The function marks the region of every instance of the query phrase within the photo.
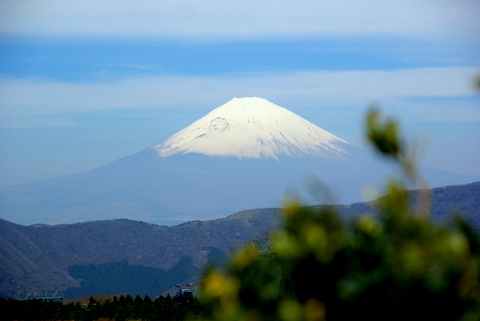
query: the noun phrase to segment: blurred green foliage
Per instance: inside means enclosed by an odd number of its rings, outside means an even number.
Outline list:
[[[282,320],[286,321],[313,320],[480,320],[480,237],[460,218],[453,220],[447,227],[432,222],[425,207],[412,206],[412,202],[399,180],[393,180],[387,183],[385,192],[388,196],[378,200],[379,215],[364,215],[344,222],[332,208],[313,209],[294,202],[288,203],[284,211],[282,226],[270,234],[274,251],[267,257],[263,256],[252,247],[247,247],[234,255],[226,268],[212,268],[205,273],[202,283],[202,299],[210,311],[209,318],[213,320]],[[406,152],[404,143],[399,136],[399,131],[396,122],[382,118],[378,110],[372,110],[366,117],[367,137],[378,152],[396,162],[410,181],[417,181],[414,163]]]

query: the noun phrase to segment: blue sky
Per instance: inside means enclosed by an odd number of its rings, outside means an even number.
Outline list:
[[[298,114],[332,133],[357,145],[363,145],[362,118],[371,104],[377,104],[388,114],[400,120],[412,140],[416,140],[423,150],[422,164],[461,173],[480,175],[480,96],[473,86],[475,76],[480,74],[480,2],[472,0],[373,1],[188,1],[148,1],[126,2],[105,0],[72,2],[56,0],[32,1],[6,0],[0,3],[0,186],[85,171],[153,146],[234,97],[257,96],[265,98]]]

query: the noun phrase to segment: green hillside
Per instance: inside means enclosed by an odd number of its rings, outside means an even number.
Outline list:
[[[268,237],[269,232],[278,222],[279,209],[256,209],[239,212],[225,218],[205,221],[195,221],[172,227],[159,226],[137,221],[122,220],[97,221],[65,225],[46,225],[22,226],[0,219],[0,292],[3,296],[10,297],[20,292],[44,290],[61,290],[69,297],[102,293],[111,294],[123,293],[156,296],[177,284],[200,276],[203,267],[209,262],[220,263],[235,250],[251,240]],[[475,227],[480,226],[480,182],[470,184],[432,189],[432,215],[436,220],[447,222],[449,213],[460,212]],[[373,211],[373,205],[368,203],[334,206],[344,218]]]

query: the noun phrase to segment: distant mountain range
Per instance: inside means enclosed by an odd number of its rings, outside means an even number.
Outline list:
[[[38,181],[15,186],[0,188],[0,217],[9,221],[26,225],[41,223],[54,224],[124,218],[165,225],[172,225],[197,219],[209,219],[223,217],[229,213],[251,208],[280,207],[286,194],[292,193],[304,197],[308,196],[307,181],[313,177],[318,178],[331,190],[335,198],[328,201],[346,204],[361,201],[362,188],[366,185],[378,186],[393,170],[363,150],[328,132],[295,114],[264,99],[254,98],[234,98],[156,146],[85,173]],[[433,187],[474,182],[479,178],[423,168],[422,172]]]
[[[7,297],[13,296],[20,291],[51,290],[62,290],[68,298],[101,293],[112,294],[123,293],[156,296],[178,283],[198,278],[208,261],[220,264],[236,249],[254,239],[265,238],[279,222],[279,208],[245,210],[221,219],[191,222],[172,227],[160,226],[138,221],[124,220],[96,221],[72,224],[23,226],[0,219],[0,294]],[[450,213],[459,212],[479,231],[480,223],[480,182],[470,184],[437,188],[432,190],[432,218],[438,221],[448,223]],[[375,210],[370,203],[357,203],[350,205],[333,205],[345,219],[364,213],[371,213]]]

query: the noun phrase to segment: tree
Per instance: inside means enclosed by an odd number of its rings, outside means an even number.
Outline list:
[[[348,221],[342,220],[331,206],[316,210],[305,207],[294,201],[289,203],[284,210],[282,226],[270,234],[274,252],[270,258],[263,257],[253,248],[248,247],[234,254],[226,269],[215,268],[206,272],[202,282],[202,299],[210,309],[210,317],[215,320],[283,320],[287,321],[308,320],[477,320],[480,313],[480,237],[460,218],[454,218],[449,226],[438,225],[429,218],[427,206],[429,195],[421,194],[419,204],[414,204],[405,190],[406,181],[417,184],[422,181],[416,170],[412,156],[408,155],[405,142],[400,138],[398,126],[394,121],[382,118],[378,110],[372,110],[366,117],[367,138],[380,154],[399,165],[404,175],[403,179],[390,180],[385,187],[387,196],[380,199],[376,204],[379,214],[363,215]]]

